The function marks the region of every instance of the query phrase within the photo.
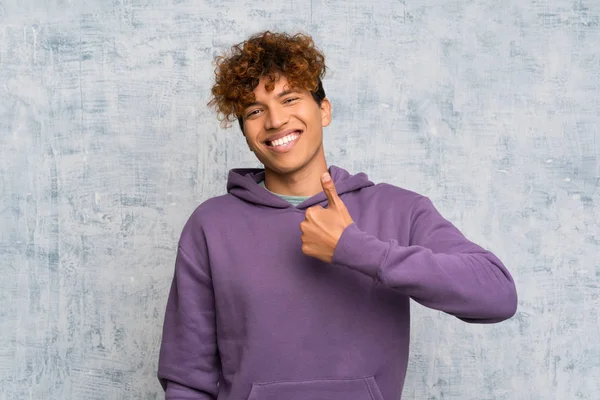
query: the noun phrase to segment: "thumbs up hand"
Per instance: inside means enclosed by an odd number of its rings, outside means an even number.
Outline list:
[[[335,249],[340,238],[345,228],[353,223],[353,221],[345,205],[337,194],[334,184],[328,172],[321,177],[321,183],[328,200],[328,208],[324,208],[319,205],[307,209],[305,215],[305,219],[300,225],[302,233],[302,250],[304,254],[314,257],[328,263],[332,262]]]

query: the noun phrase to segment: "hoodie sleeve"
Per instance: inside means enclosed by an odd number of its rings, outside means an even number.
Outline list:
[[[428,198],[420,197],[416,202],[411,217],[410,239],[409,246],[400,246],[396,240],[383,241],[372,235],[362,231],[354,224],[348,226],[342,235],[335,250],[333,263],[344,265],[372,277],[379,283],[403,293],[425,306],[451,314],[466,322],[477,323],[494,323],[508,319],[516,313],[517,297],[514,281],[506,268],[496,256],[466,239],[460,231],[440,215]]]
[[[159,358],[158,377],[165,392],[165,400],[215,400],[218,392],[219,362],[215,330],[215,307],[212,283],[205,256],[206,250],[193,244],[184,250],[182,240],[178,249],[174,275],[167,303]]]

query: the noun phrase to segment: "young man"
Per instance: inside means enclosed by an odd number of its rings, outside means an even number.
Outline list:
[[[325,71],[324,58],[308,36],[264,32],[234,47],[231,55],[218,59],[212,103],[225,123],[238,120],[248,145],[265,169],[233,169],[229,175],[226,195],[210,199],[196,209],[182,231],[165,318],[158,374],[168,400],[399,400],[402,392],[409,352],[409,299],[472,323],[495,323],[511,317],[516,312],[517,296],[512,277],[497,257],[468,240],[436,211],[429,198],[388,184],[373,184],[364,173],[353,175],[339,167],[327,166],[322,143],[323,130],[331,121],[331,106],[320,83]]]

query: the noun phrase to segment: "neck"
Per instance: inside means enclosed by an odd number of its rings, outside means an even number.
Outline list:
[[[312,197],[322,191],[321,177],[323,173],[327,172],[327,165],[324,154],[322,147],[319,154],[309,163],[300,169],[287,174],[282,174],[265,168],[265,185],[269,191],[282,195],[291,196],[295,196]]]

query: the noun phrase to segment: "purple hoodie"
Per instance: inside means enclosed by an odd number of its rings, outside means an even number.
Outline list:
[[[321,192],[295,207],[257,184],[264,179],[264,170],[240,169],[230,171],[227,187],[228,194],[208,200],[198,207],[184,227],[179,244],[174,276],[167,304],[159,363],[158,376],[169,400],[398,400],[401,396],[409,355],[410,298],[428,307],[445,312],[471,323],[494,323],[510,318],[516,311],[517,297],[514,283],[509,273],[497,257],[468,240],[449,222],[438,213],[427,197],[387,184],[373,184],[365,174],[351,175],[343,169],[332,166],[330,171],[338,193],[355,221],[342,234],[331,265],[302,254],[300,224],[308,207],[327,204],[325,194]]]

